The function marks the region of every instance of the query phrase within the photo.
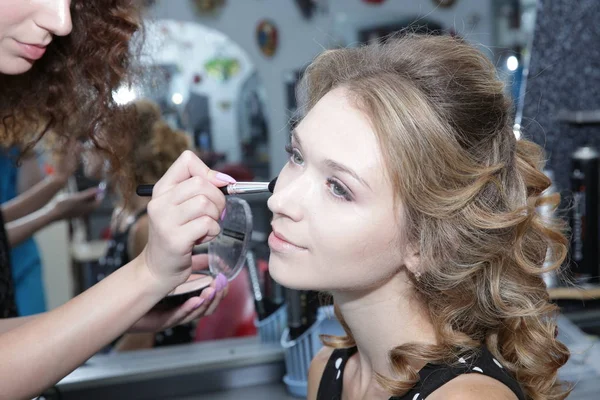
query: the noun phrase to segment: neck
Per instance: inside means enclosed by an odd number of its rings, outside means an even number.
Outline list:
[[[425,308],[415,297],[413,288],[405,273],[400,272],[382,285],[368,291],[352,292],[333,292],[333,298],[354,338],[358,349],[358,360],[359,365],[357,371],[361,387],[368,388],[375,383],[375,372],[387,377],[394,376],[389,360],[389,352],[394,348],[401,345],[414,342],[436,344],[436,337],[434,328]],[[413,368],[420,369],[425,365],[414,364]]]

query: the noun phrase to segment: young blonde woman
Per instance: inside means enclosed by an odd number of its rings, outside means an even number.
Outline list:
[[[319,56],[307,69],[300,92],[307,110],[291,138],[289,163],[282,170],[269,205],[274,214],[272,223],[270,272],[279,283],[292,288],[324,291],[332,295],[337,315],[346,332],[346,337],[324,337],[325,346],[312,362],[309,373],[309,399],[445,399],[563,399],[567,391],[557,380],[557,370],[569,359],[568,349],[555,338],[554,311],[542,278],[543,264],[550,247],[555,269],[564,258],[566,241],[561,232],[540,218],[536,210],[541,194],[551,183],[540,170],[543,163],[541,148],[526,140],[516,140],[512,130],[511,104],[490,60],[470,45],[451,37],[407,35],[379,45],[328,51]]]

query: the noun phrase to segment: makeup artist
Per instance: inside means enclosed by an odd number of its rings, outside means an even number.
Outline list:
[[[225,198],[217,187],[226,185],[231,179],[211,170],[190,151],[182,154],[155,186],[153,198],[148,205],[149,230],[148,243],[140,255],[93,287],[57,309],[33,317],[17,318],[9,261],[9,247],[3,224],[0,217],[0,318],[0,399],[17,399],[34,397],[69,373],[104,346],[127,330],[157,331],[198,318],[220,301],[219,294],[212,301],[203,296],[190,299],[177,309],[160,312],[150,311],[157,302],[189,277],[198,262],[190,253],[195,242],[210,240],[219,233],[218,221],[225,204]],[[111,94],[124,80],[130,64],[129,41],[140,25],[134,0],[3,0],[0,4],[0,146],[23,143],[25,151],[35,144],[24,133],[24,127],[35,121],[47,121],[40,131],[50,139],[61,139],[53,132],[70,132],[62,129],[74,117],[88,123],[83,135],[93,142],[108,119],[113,124],[119,124],[117,108]],[[111,139],[111,146],[103,150],[109,155],[114,176],[119,176],[122,155],[127,149],[131,138],[122,133],[128,132],[125,125]]]

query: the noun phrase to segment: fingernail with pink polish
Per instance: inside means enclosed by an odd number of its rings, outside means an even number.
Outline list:
[[[229,183],[236,183],[237,181],[232,177],[226,174],[219,172],[218,172],[215,177],[219,180]]]
[[[224,209],[220,217],[220,220],[223,221],[226,215],[226,209]]]
[[[207,299],[210,301],[212,301],[214,298],[217,292],[213,289],[207,289],[211,292]]]
[[[226,277],[221,273],[219,273],[216,278],[215,280],[216,284],[215,286],[217,292],[221,292],[226,286],[228,281]]]
[[[193,306],[192,310],[195,310],[199,308],[205,301],[205,299],[201,298],[199,298],[198,302]]]

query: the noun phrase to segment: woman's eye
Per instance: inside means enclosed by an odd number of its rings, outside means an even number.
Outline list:
[[[303,163],[303,159],[301,154],[300,154],[298,150],[294,149],[294,151],[292,155],[292,160],[297,164],[301,164]]]
[[[350,201],[352,200],[352,197],[349,191],[342,185],[334,179],[330,178],[326,180],[330,190],[330,191],[335,198]]]
[[[291,147],[291,145],[287,145],[289,146],[286,146],[286,150],[289,155],[290,159],[293,163],[298,165],[302,165],[304,161],[302,155],[297,148]]]

